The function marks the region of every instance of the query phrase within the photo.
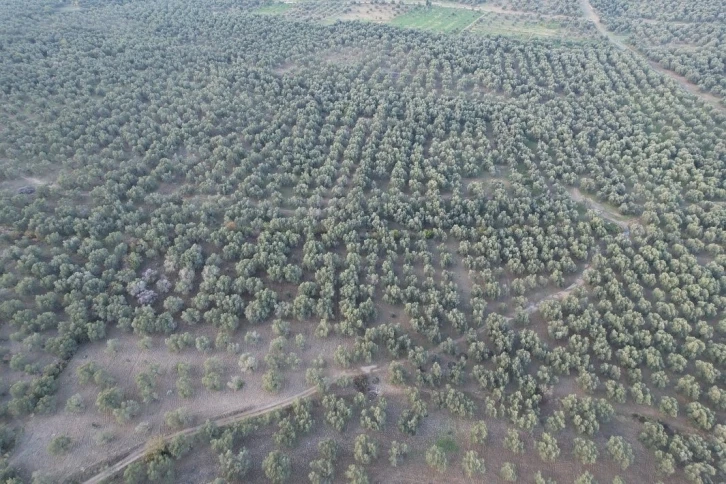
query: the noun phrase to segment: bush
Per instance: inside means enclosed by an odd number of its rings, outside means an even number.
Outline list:
[[[172,411],[166,412],[164,416],[164,421],[167,426],[173,429],[182,429],[190,425],[192,420],[188,413],[186,409],[182,407]]]
[[[634,457],[631,445],[619,436],[611,436],[606,445],[606,448],[610,457],[618,463],[623,471],[626,469],[633,463]]]
[[[49,443],[48,450],[51,454],[56,455],[60,455],[66,453],[70,449],[72,442],[71,438],[65,435],[61,435],[53,438]]]
[[[219,456],[220,469],[222,474],[226,479],[233,480],[238,480],[244,478],[250,468],[251,460],[249,453],[246,448],[242,448],[237,454],[234,454],[229,450]]]
[[[106,343],[106,348],[105,350],[107,354],[111,355],[115,355],[118,353],[120,346],[118,339],[109,339]]]
[[[485,421],[478,421],[471,427],[470,434],[470,439],[473,444],[485,444],[488,434],[488,429],[487,425]]]
[[[479,457],[476,451],[471,450],[466,452],[462,460],[462,468],[464,473],[466,477],[471,478],[475,477],[479,474],[484,474],[486,471],[484,463],[484,459],[480,458]]]
[[[220,360],[215,357],[207,359],[204,363],[204,374],[202,378],[202,383],[209,391],[219,391],[223,388],[222,378],[223,366]]]
[[[351,464],[345,472],[345,476],[348,480],[348,484],[369,484],[369,479],[365,469],[361,466],[355,464]]]
[[[401,460],[407,456],[409,451],[408,445],[405,443],[400,443],[396,441],[391,441],[391,448],[389,452],[389,461],[392,467],[397,467]]]
[[[238,364],[242,373],[253,372],[258,368],[258,362],[256,358],[249,353],[244,353],[239,357]]]
[[[228,388],[234,391],[238,391],[242,389],[245,384],[245,382],[240,376],[236,375],[232,377],[232,378],[227,384]]]
[[[369,464],[378,457],[378,443],[366,434],[361,434],[356,437],[354,445],[354,457],[356,461],[367,466]]]
[[[85,409],[85,405],[82,396],[77,393],[67,399],[65,407],[66,411],[71,413],[78,414],[82,413]]]
[[[279,393],[282,387],[282,378],[280,374],[277,370],[270,369],[263,375],[262,380],[262,386],[264,390],[270,393]]]
[[[138,402],[134,400],[128,400],[122,402],[118,408],[113,409],[112,413],[116,419],[119,424],[123,424],[128,422],[140,413],[141,408]]]
[[[426,452],[425,456],[427,464],[433,469],[441,473],[445,472],[448,466],[448,458],[445,451],[437,445],[432,445]]]
[[[535,446],[541,458],[545,462],[552,462],[560,455],[560,450],[556,439],[547,433],[543,433],[540,440],[535,442]]]
[[[517,482],[517,474],[515,465],[511,463],[507,462],[502,465],[500,472],[500,477],[504,480],[508,482]]]
[[[100,391],[96,400],[96,405],[101,411],[108,412],[120,407],[123,396],[122,391],[115,387],[113,387]]]
[[[593,464],[597,461],[598,453],[597,447],[595,443],[589,440],[581,438],[574,438],[573,454],[582,465],[589,465]]]
[[[274,484],[278,484],[284,482],[289,478],[291,470],[290,461],[289,457],[278,451],[271,451],[263,461],[262,468],[267,478]]]

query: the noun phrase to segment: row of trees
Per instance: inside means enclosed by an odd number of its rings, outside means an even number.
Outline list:
[[[667,21],[685,21],[697,23],[702,22],[722,22],[726,19],[719,3],[706,0],[698,0],[689,4],[685,4],[676,0],[659,0],[654,2],[606,0],[595,0],[592,5],[609,16],[628,16],[636,18],[643,18]]]
[[[265,391],[281,392],[288,372],[304,368],[309,383],[329,392],[328,369],[302,361],[301,349],[329,336],[344,338],[330,358],[340,367],[393,360],[391,381],[407,386],[405,408],[395,413],[381,402],[363,405],[332,394],[322,396],[323,422],[340,431],[358,423],[366,433],[389,427],[413,440],[436,407],[457,419],[502,419],[515,431],[532,431],[544,460],[562,457],[568,430],[593,443],[623,404],[657,407],[663,419],[688,416],[688,435],[715,430],[725,402],[720,389],[724,360],[724,255],[723,116],[699,105],[635,58],[603,45],[570,47],[539,40],[527,42],[501,38],[445,37],[369,24],[318,26],[252,15],[225,0],[100,4],[81,13],[57,15],[36,2],[11,2],[7,26],[0,45],[0,111],[5,121],[0,155],[36,175],[50,163],[58,178],[30,195],[4,191],[0,205],[2,286],[0,316],[10,335],[8,377],[2,381],[2,447],[11,449],[20,423],[34,414],[63,411],[55,401],[59,375],[84,343],[107,340],[112,326],[136,336],[142,344],[162,337],[171,353],[195,349],[208,355],[202,367],[176,366],[176,389],[181,396],[224,390],[227,374],[260,370]],[[160,396],[155,368],[143,368],[129,388],[120,388],[101,366],[83,365],[79,385],[95,385],[96,407],[123,424]],[[308,430],[293,417],[283,416],[272,440],[283,449],[293,447]],[[228,447],[222,430],[215,439],[223,468],[242,474],[246,460],[240,447]],[[571,199],[575,186],[613,219],[633,223],[627,231]],[[345,472],[361,481],[374,444],[360,443],[365,455]],[[628,446],[616,437],[601,453],[627,463]],[[259,326],[269,326],[273,335],[265,351],[241,347],[259,341]],[[154,477],[168,472],[172,454],[159,452],[152,467]],[[695,455],[675,467],[692,477],[695,464],[716,465]],[[321,453],[321,462],[309,471],[325,480],[331,452]],[[584,393],[576,397],[558,391],[570,375]],[[479,472],[479,453],[462,455],[473,476]],[[74,397],[66,403],[71,412],[94,405]],[[218,352],[234,353],[237,367],[225,368]],[[434,468],[449,465],[437,450],[430,451]],[[277,453],[268,469],[290,469]],[[720,445],[715,437],[705,439],[714,457]],[[237,374],[228,385],[239,390],[245,381]],[[389,457],[397,462],[405,452],[399,444]],[[501,475],[517,475],[512,464]]]
[[[625,16],[606,17],[608,28],[614,31],[628,36],[628,41],[651,59],[657,62],[665,68],[685,77],[702,89],[723,98],[726,93],[725,75],[726,71],[725,56],[723,45],[726,34],[726,25],[723,21],[710,23],[674,23],[645,21]]]

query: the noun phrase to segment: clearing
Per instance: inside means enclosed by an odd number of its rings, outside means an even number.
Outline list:
[[[287,397],[276,400],[264,405],[252,408],[244,407],[235,411],[218,414],[208,419],[220,427],[225,427],[242,420],[258,417],[293,406],[296,401],[312,397],[320,391],[318,387],[313,386]],[[118,474],[131,464],[143,458],[147,452],[147,447],[137,444],[122,460],[107,468],[85,481],[85,484],[94,484],[103,482]],[[163,436],[163,441],[168,442],[179,436],[190,436],[199,432],[206,426],[207,422]],[[332,379],[345,375],[352,377],[359,375],[370,375],[380,370],[377,365],[362,366],[358,371],[342,371]]]
[[[378,23],[388,23],[405,10],[405,7],[398,5],[358,3],[350,6],[342,12],[330,17],[329,20],[354,21],[358,21]]]
[[[500,13],[514,15],[536,15],[548,18],[552,18],[569,19],[573,18],[565,15],[541,13],[537,12],[517,10],[512,8],[510,9],[500,5],[490,4],[471,5],[457,2],[447,2],[433,1],[431,4],[436,7],[451,8],[483,12]],[[422,5],[418,2],[405,2],[410,5]]]
[[[278,394],[263,391],[262,376],[267,369],[264,363],[255,371],[241,374],[237,361],[240,355],[212,349],[204,352],[191,348],[171,353],[164,341],[164,336],[153,336],[151,346],[145,349],[138,348],[138,336],[113,329],[108,337],[117,341],[117,351],[109,352],[103,342],[87,343],[73,358],[59,380],[57,399],[59,410],[51,415],[37,415],[27,423],[12,458],[12,464],[33,467],[43,473],[51,473],[62,481],[96,470],[108,461],[108,456],[130,456],[134,449],[140,449],[153,436],[168,436],[171,430],[164,422],[165,413],[181,408],[186,409],[192,425],[232,415],[239,419],[244,411],[264,408],[301,395],[309,389],[304,376],[311,360],[319,355],[329,357],[344,339],[335,337],[322,340],[313,337],[313,328],[300,325],[296,329],[311,343],[302,350],[289,341],[288,353],[296,353],[302,361],[298,369],[282,369],[283,386]],[[98,410],[94,404],[101,387],[92,383],[79,385],[76,375],[77,367],[93,361],[111,377],[126,399],[134,399],[141,402],[135,378],[140,372],[148,371],[155,365],[158,369],[154,388],[159,399],[141,405],[139,414],[126,423],[120,423],[111,415]],[[204,363],[210,356],[219,359],[223,366],[221,391],[210,391],[201,384]],[[240,333],[235,338],[241,345],[241,352],[249,352],[261,363],[268,350],[268,343],[276,337],[268,327],[256,327],[262,341],[258,345],[243,343]],[[48,442],[58,434],[60,428],[75,442],[69,452],[57,457],[47,451]],[[176,365],[181,362],[189,364],[193,396],[185,398],[179,394],[176,384],[178,377]],[[62,409],[66,402],[75,393],[81,396],[85,409],[79,413],[72,413]],[[192,330],[195,337],[205,336],[214,341],[215,332],[211,328],[185,327],[185,331]],[[235,375],[243,377],[246,384],[240,391],[231,391],[225,384]],[[140,432],[136,426],[144,422],[148,430]]]
[[[294,395],[274,402],[259,408],[243,411],[239,413],[221,415],[210,419],[214,423],[221,427],[229,425],[237,421],[261,416],[290,406],[299,399],[303,399],[311,396],[317,392],[317,387],[311,387]],[[133,463],[143,458],[146,454],[146,447],[139,445],[130,454],[123,459],[112,466],[100,472],[86,481],[85,484],[94,484],[103,482],[117,474]],[[206,423],[182,430],[164,437],[164,441],[168,442],[176,437],[183,436],[189,436],[198,433],[207,424]]]

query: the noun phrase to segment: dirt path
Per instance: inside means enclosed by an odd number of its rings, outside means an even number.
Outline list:
[[[289,407],[297,400],[309,397],[313,395],[317,392],[317,387],[311,387],[306,390],[294,395],[266,406],[237,413],[223,415],[210,420],[218,426],[225,426],[240,420],[256,417],[272,412]],[[118,462],[85,481],[85,484],[94,484],[103,482],[107,479],[111,478],[122,471],[131,464],[143,458],[146,454],[146,449],[145,445],[140,445],[130,450],[128,455]],[[201,430],[205,424],[194,426],[163,437],[164,441],[168,442],[174,438],[180,436],[186,436],[195,434]]]
[[[726,112],[726,108],[721,103],[718,97],[703,91],[695,84],[690,81],[685,77],[675,72],[665,68],[655,62],[648,59],[647,57],[634,47],[626,44],[605,28],[599,16],[588,0],[580,0],[585,17],[593,23],[599,33],[606,37],[615,46],[622,50],[628,50],[643,59],[656,71],[674,80],[686,91],[698,97],[708,104],[722,112]]]
[[[49,183],[45,181],[35,177],[22,177],[25,181],[34,185],[45,185]]]
[[[627,50],[628,48],[623,42],[618,39],[602,25],[599,15],[597,14],[588,0],[580,0],[583,11],[586,18],[593,23],[599,33],[608,38],[609,41],[622,50]]]
[[[590,268],[589,262],[583,269],[580,276],[570,285],[566,288],[553,294],[550,294],[532,303],[526,308],[526,312],[530,314],[534,313],[543,302],[556,299],[561,300],[578,288],[585,284],[583,273]]]
[[[570,194],[573,200],[587,205],[599,215],[622,228],[627,235],[629,235],[630,228],[630,224],[634,222],[634,219],[630,219],[614,212],[606,206],[595,200],[582,194],[578,188],[570,188]]]
[[[462,33],[468,30],[469,29],[483,18],[486,14],[482,14],[481,16],[476,19],[470,24],[461,30]]]
[[[295,401],[313,396],[318,392],[319,387],[315,386],[283,399],[261,407],[249,409],[244,408],[208,419],[219,427],[227,426],[238,421],[260,416],[292,406]],[[130,448],[121,460],[85,481],[84,484],[91,484],[100,483],[120,473],[127,467],[138,460],[143,459],[147,451],[145,444]],[[193,435],[199,432],[207,424],[205,423],[163,436],[164,442],[168,442],[177,437]],[[356,370],[342,372],[334,377],[347,376],[367,375],[378,372],[380,368],[376,365],[368,365]]]
[[[578,288],[585,284],[583,272],[590,268],[589,262],[583,269],[579,277],[571,284],[566,288],[554,293],[547,294],[535,301],[529,304],[525,310],[527,313],[531,314],[535,312],[541,303],[551,300],[564,298]],[[465,342],[469,335],[464,335],[454,340],[455,345]],[[503,316],[507,321],[514,319],[509,316]],[[482,327],[477,330],[477,332],[483,331],[486,328]],[[433,352],[439,353],[443,350],[438,349]]]

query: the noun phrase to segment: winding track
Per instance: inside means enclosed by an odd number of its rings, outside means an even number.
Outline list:
[[[293,405],[295,401],[313,396],[318,392],[318,387],[312,387],[286,398],[261,407],[220,415],[210,420],[218,426],[226,426],[245,419],[261,416],[275,411],[284,409]],[[124,458],[85,481],[84,484],[97,484],[113,477],[130,465],[144,458],[146,454],[146,444],[140,444],[128,450],[128,454]],[[724,107],[720,105],[717,97],[703,92],[698,87],[685,78],[646,59],[649,65],[656,70],[672,78],[689,92],[699,97],[719,110],[724,111]],[[626,44],[616,37],[603,26],[599,17],[588,0],[581,0],[581,4],[586,17],[591,20],[598,31],[614,45],[622,50],[628,50],[643,58],[646,58],[633,47]],[[569,287],[557,293],[551,294],[532,304],[526,308],[528,313],[535,312],[539,304],[547,300],[560,298],[585,283],[581,276]],[[193,435],[202,430],[206,422],[162,437],[165,443],[177,437]],[[471,10],[513,14],[520,14],[516,11],[501,11],[496,8],[476,7]],[[453,6],[445,2],[431,2],[436,6]],[[465,31],[478,22],[484,14],[462,30]],[[626,225],[622,220],[609,219],[621,226]],[[364,374],[373,371],[373,367],[367,367],[362,369]],[[38,182],[33,179],[27,181]]]
[[[471,23],[465,27],[461,30],[462,33],[468,30],[469,29],[483,18],[486,14],[486,13],[478,17]]]
[[[309,397],[317,393],[317,387],[312,387],[291,396],[262,407],[252,409],[231,414],[227,413],[223,415],[211,419],[211,421],[219,426],[226,426],[238,421],[259,416],[289,407],[297,400]],[[131,449],[126,457],[92,477],[84,482],[84,484],[97,484],[111,478],[121,472],[128,466],[137,461],[143,459],[146,454],[146,446],[142,444]],[[168,442],[176,437],[197,434],[204,426],[207,423],[191,427],[163,437],[164,442]]]
[[[634,47],[624,43],[604,27],[598,14],[596,13],[589,0],[580,0],[582,10],[586,18],[592,22],[598,31],[611,43],[621,50],[628,50],[646,61],[651,68],[674,80],[686,91],[696,96],[714,108],[722,112],[726,112],[726,107],[721,104],[719,98],[709,93],[702,91],[698,86],[679,74],[663,67],[649,59]]]
[[[569,191],[571,198],[576,202],[583,203],[588,207],[593,210],[601,217],[619,226],[624,232],[629,233],[630,224],[634,222],[633,218],[623,216],[612,211],[608,207],[597,201],[589,197],[583,195],[578,188],[571,188]]]
[[[313,396],[318,392],[318,387],[314,386],[291,396],[258,408],[248,409],[240,409],[231,413],[226,412],[208,420],[220,427],[227,426],[238,421],[261,416],[275,411],[284,409],[294,404],[295,401]],[[106,481],[119,473],[131,464],[145,457],[147,450],[145,444],[140,444],[127,450],[128,454],[119,461],[85,481],[84,484],[97,484]],[[199,432],[207,424],[205,423],[163,436],[163,441],[168,442],[177,437],[193,435]],[[357,370],[343,372],[335,376],[353,376],[371,374],[381,370],[377,365],[362,366]]]

